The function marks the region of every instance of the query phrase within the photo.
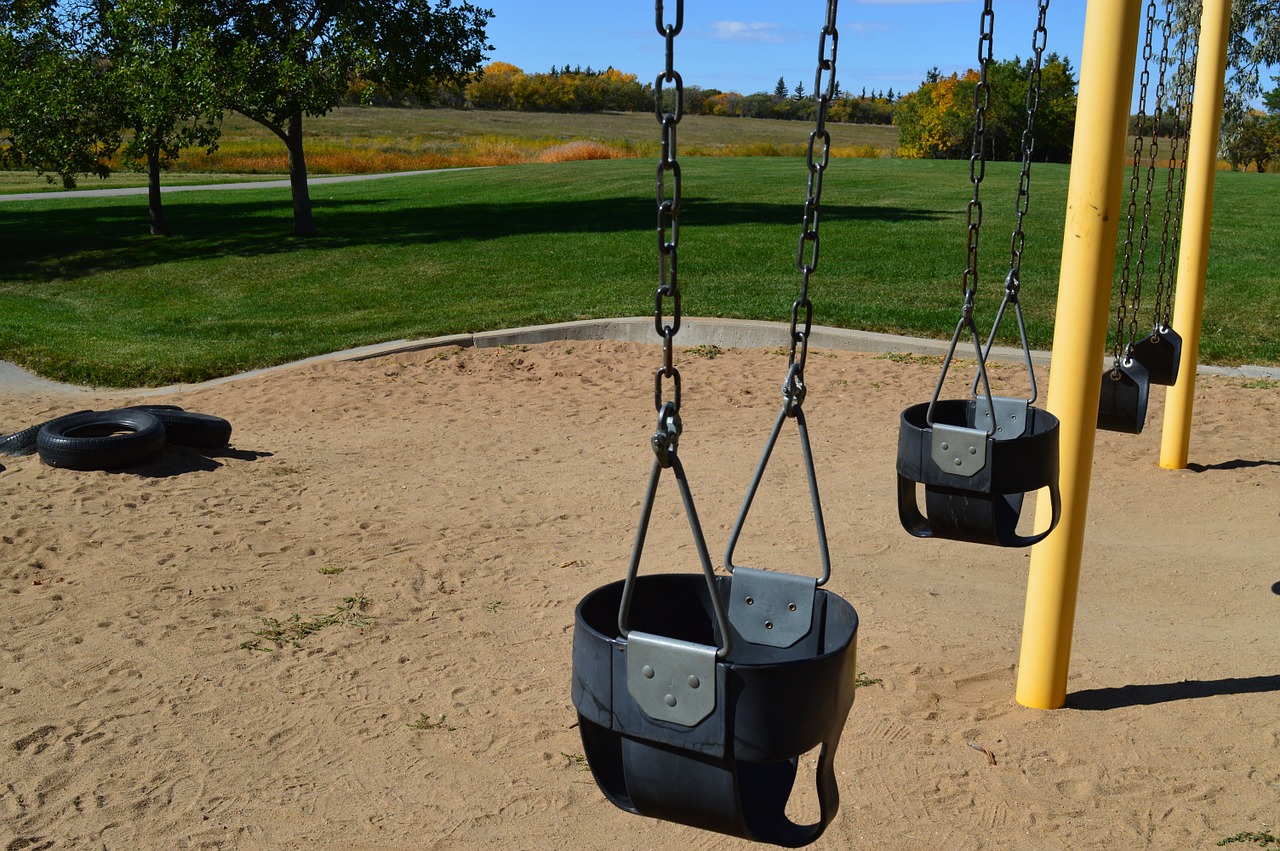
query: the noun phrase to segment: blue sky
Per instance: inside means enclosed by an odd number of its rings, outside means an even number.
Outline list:
[[[677,42],[676,65],[686,84],[747,94],[773,90],[780,76],[792,87],[803,81],[806,91],[813,89],[819,32],[825,12],[826,0],[686,0],[684,31]],[[614,67],[650,82],[663,68],[664,55],[651,0],[549,0],[473,0],[495,12],[487,30],[494,48],[491,59],[509,62],[530,73],[547,71],[553,66]],[[838,80],[846,91],[908,91],[917,88],[929,67],[938,66],[944,74],[976,67],[980,4],[977,0],[842,0],[839,7]],[[1035,0],[997,0],[993,54],[998,59],[1029,56],[1037,9]],[[1078,71],[1083,36],[1085,0],[1052,0],[1048,18],[1048,49],[1069,57]],[[673,21],[674,0],[668,4],[668,20]]]

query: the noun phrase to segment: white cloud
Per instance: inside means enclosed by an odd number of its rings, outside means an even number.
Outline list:
[[[763,43],[779,43],[787,40],[785,32],[778,23],[762,22],[718,21],[712,25],[712,34],[714,38],[726,41]]]

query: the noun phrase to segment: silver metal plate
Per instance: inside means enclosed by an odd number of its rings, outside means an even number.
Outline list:
[[[931,458],[943,472],[961,476],[972,477],[986,466],[986,445],[988,436],[985,429],[973,429],[936,423],[932,426],[931,445]]]
[[[1008,440],[1022,437],[1026,429],[1029,403],[1026,399],[1020,398],[997,397],[993,396],[991,400],[997,419],[995,430],[992,434],[995,440]],[[976,403],[975,425],[988,431],[991,413],[983,399],[979,398]]]
[[[694,726],[711,714],[716,707],[716,647],[698,644],[632,630],[627,637],[627,681],[628,691],[644,713],[651,718],[690,727]]]
[[[782,648],[790,647],[809,633],[812,623],[817,580],[811,577],[739,567],[734,569],[732,576],[728,617],[733,626],[745,640],[754,644]]]

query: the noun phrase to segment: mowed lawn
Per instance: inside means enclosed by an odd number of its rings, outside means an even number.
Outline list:
[[[0,276],[0,357],[62,380],[118,386],[194,381],[373,342],[595,317],[642,315],[652,312],[657,275],[655,164],[650,158],[528,164],[312,187],[319,237],[290,238],[291,210],[286,188],[167,194],[166,214],[175,235],[166,239],[147,236],[144,197],[0,202],[4,260]],[[812,286],[816,323],[932,337],[949,337],[959,314],[966,240],[964,211],[971,191],[967,163],[843,157],[832,160],[825,183],[820,264]],[[807,173],[803,159],[794,156],[708,157],[682,156],[684,211],[679,268],[686,315],[785,320],[800,281],[795,265]],[[1206,362],[1280,364],[1280,240],[1269,239],[1280,204],[1280,180],[1272,175],[1223,173],[1218,176],[1202,356]],[[1033,347],[1049,348],[1052,337],[1069,167],[1036,164],[1028,217],[1023,298]],[[1008,266],[1018,168],[1013,163],[993,163],[982,188],[985,205],[978,323],[990,323]],[[1160,237],[1157,225],[1150,238],[1143,324],[1149,323]],[[804,136],[801,122],[773,122]],[[1011,322],[1001,342],[1014,343]]]

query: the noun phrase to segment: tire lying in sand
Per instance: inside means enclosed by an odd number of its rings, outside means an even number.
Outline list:
[[[43,425],[37,436],[37,450],[42,461],[49,466],[80,470],[114,470],[142,464],[156,457],[164,447],[166,440],[166,426],[151,412],[133,409],[119,409],[105,412],[88,411],[64,416]]]
[[[11,456],[23,456],[32,454],[36,452],[37,437],[41,428],[55,420],[48,420],[0,438],[0,454]],[[80,411],[74,413],[83,414],[89,411]]]
[[[151,414],[161,421],[166,429],[167,443],[200,448],[224,448],[228,446],[232,430],[231,424],[223,418],[211,415],[187,411],[175,406],[138,405],[123,410],[133,410],[144,411]]]

